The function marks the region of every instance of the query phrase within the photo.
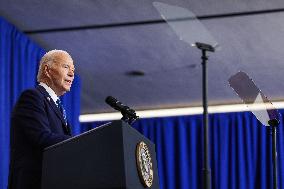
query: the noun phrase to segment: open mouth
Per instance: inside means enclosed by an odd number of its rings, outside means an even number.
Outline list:
[[[72,83],[72,81],[70,80],[65,80],[67,83],[71,85]]]

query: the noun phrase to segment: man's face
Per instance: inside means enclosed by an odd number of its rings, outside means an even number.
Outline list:
[[[74,72],[75,70],[72,58],[71,57],[64,54],[60,54],[60,56],[56,56],[55,60],[50,66],[48,69],[48,73],[50,81],[50,87],[54,90],[58,97],[64,94],[65,92],[70,91],[71,86],[74,78]]]

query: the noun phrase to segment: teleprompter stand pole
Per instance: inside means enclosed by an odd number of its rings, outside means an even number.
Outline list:
[[[208,90],[207,83],[207,62],[208,58],[206,54],[207,51],[211,52],[215,52],[215,49],[211,45],[197,42],[193,45],[195,46],[202,51],[202,57],[201,55],[202,63],[202,87],[203,107],[203,129],[204,149],[203,166],[204,166],[202,171],[203,173],[203,177],[204,189],[211,189],[211,176],[210,161],[209,157],[210,157],[209,151],[210,153],[209,144],[209,138],[208,117],[208,111],[207,94]]]
[[[276,136],[277,132],[277,128],[280,123],[277,119],[273,119],[269,121],[268,120],[268,124],[272,127],[272,155],[273,171],[273,189],[277,189],[278,187],[277,188],[278,183],[277,178],[277,142],[276,144],[277,138]]]

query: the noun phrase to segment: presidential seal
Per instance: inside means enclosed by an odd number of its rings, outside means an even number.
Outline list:
[[[150,152],[148,146],[142,140],[141,142],[137,144],[136,151],[136,157],[137,167],[141,183],[145,186],[143,187],[151,187],[153,182],[153,173],[152,162]]]

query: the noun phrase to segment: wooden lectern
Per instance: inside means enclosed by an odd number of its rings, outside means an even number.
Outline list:
[[[49,147],[44,150],[43,156],[42,189],[143,189],[147,188],[154,189],[159,189],[159,182],[156,157],[154,144],[125,122],[120,120],[109,123]]]

